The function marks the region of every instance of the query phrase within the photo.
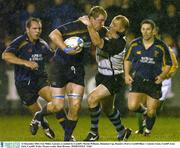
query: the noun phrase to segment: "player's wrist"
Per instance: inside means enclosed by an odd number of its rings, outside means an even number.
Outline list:
[[[74,49],[70,47],[66,47],[62,50],[66,53],[67,53],[73,50]]]
[[[160,74],[159,77],[164,80],[165,78],[166,80],[166,75],[164,74]]]
[[[125,77],[129,77],[131,75],[129,73],[125,73],[124,75]]]

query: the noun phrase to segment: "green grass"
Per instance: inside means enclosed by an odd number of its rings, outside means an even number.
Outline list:
[[[136,118],[132,117],[127,117],[129,118],[122,118],[122,122],[123,122],[125,126],[129,127],[133,130],[133,134],[131,136],[128,141],[180,141],[180,120],[179,118],[167,117],[160,117],[158,118],[154,127],[152,133],[149,137],[145,137],[142,135],[138,135],[134,134],[134,130],[135,131],[137,127]],[[37,134],[38,135],[33,136],[30,134],[29,129],[29,124],[31,120],[31,116],[1,116],[0,119],[0,141],[51,141],[42,133],[44,132],[40,129]],[[114,128],[106,117],[101,117],[99,125],[99,131],[100,137],[99,141],[117,141],[116,136],[117,138],[117,133],[116,133]],[[90,123],[89,117],[87,116],[81,116],[78,123],[73,135],[75,136],[78,141],[82,141],[86,136],[89,129]],[[53,141],[62,141],[63,139],[63,131],[59,126],[55,118],[53,117],[49,117],[48,120],[56,135],[56,137]]]

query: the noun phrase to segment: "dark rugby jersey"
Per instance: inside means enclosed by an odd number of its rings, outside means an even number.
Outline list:
[[[76,21],[70,22],[60,26],[57,28],[62,34],[64,40],[70,37],[75,36],[81,37],[84,41],[84,47],[81,52],[75,55],[69,55],[65,53],[65,52],[60,49],[57,49],[54,58],[56,60],[60,60],[62,63],[67,64],[82,64],[85,53],[85,52],[89,52],[91,43],[90,37],[87,28],[88,27],[79,21],[77,19]]]
[[[28,36],[25,34],[18,37],[14,40],[12,42],[5,50],[6,52],[10,52],[14,54],[18,57],[29,61],[33,61],[37,62],[39,66],[38,70],[32,70],[29,68],[22,65],[16,65],[15,63],[15,79],[16,81],[31,80],[35,79],[43,74],[45,74],[44,67],[45,69],[45,61],[49,59],[53,54],[50,50],[49,46],[48,45],[45,41],[41,39],[37,40],[35,44],[29,41]]]
[[[132,42],[126,54],[125,59],[132,62],[132,71],[134,74],[139,76],[145,79],[154,80],[156,76],[160,74],[162,71],[162,67],[165,65],[172,65],[172,63],[168,47],[166,45],[163,41],[160,40],[155,38],[154,42],[151,47],[150,47],[146,50],[143,44],[142,39],[143,38],[138,38],[133,41]]]

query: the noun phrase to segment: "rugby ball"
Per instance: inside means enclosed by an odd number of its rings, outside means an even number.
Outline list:
[[[84,42],[82,38],[75,36],[67,38],[64,42],[67,46],[68,47],[72,47],[72,48],[76,47],[80,47],[77,49],[81,49],[81,51],[84,45]]]

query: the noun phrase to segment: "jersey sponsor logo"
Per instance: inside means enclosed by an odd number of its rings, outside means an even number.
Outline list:
[[[28,53],[32,53],[32,49],[31,48],[27,50]]]
[[[43,58],[42,54],[32,54],[30,59],[28,60],[33,61],[42,61],[43,59]]]
[[[142,63],[155,64],[154,58],[146,57],[141,57],[140,62]]]

